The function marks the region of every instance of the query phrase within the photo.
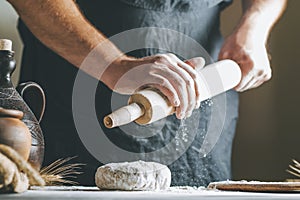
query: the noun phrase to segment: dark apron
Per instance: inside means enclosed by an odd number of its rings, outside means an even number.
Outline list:
[[[176,132],[184,131],[188,133],[196,133],[192,143],[180,157],[169,165],[172,175],[172,185],[182,185],[199,186],[206,185],[212,181],[231,179],[231,152],[238,113],[238,95],[232,90],[220,96],[226,100],[224,108],[214,111],[218,118],[212,118],[213,109],[219,107],[214,99],[202,102],[200,109],[194,111],[192,116],[184,121],[184,130],[182,128],[182,121],[178,120],[173,116],[169,116],[166,121],[159,121],[147,126],[130,125],[135,132],[153,132],[158,133],[146,139],[128,135],[118,128],[110,129],[102,128],[109,139],[117,146],[127,151],[134,152],[152,152],[162,148],[175,139],[179,140],[175,144],[180,146],[184,138],[176,138]],[[72,116],[72,90],[77,72],[76,68],[43,45],[31,34],[20,20],[19,28],[24,44],[21,77],[21,81],[33,80],[39,83],[45,90],[47,98],[47,107],[42,125],[46,143],[45,166],[57,159],[72,156],[78,156],[74,161],[88,164],[84,168],[84,174],[79,176],[77,180],[83,185],[94,185],[94,172],[101,164],[86,150],[77,133]],[[171,29],[186,34],[201,44],[215,61],[222,42],[219,26],[219,14],[228,2],[217,0],[163,0],[159,1],[139,0],[128,0],[102,1],[92,0],[88,1],[82,0],[76,0],[81,9],[88,19],[108,37],[129,29],[143,27],[158,27]],[[111,112],[111,100],[112,92],[103,84],[99,82],[96,97],[96,109],[100,124],[105,115]],[[221,133],[215,146],[207,155],[199,155],[199,149],[210,141],[204,141],[209,128],[211,132]],[[140,57],[167,52],[166,50],[146,48],[130,52],[132,56]],[[167,157],[158,156],[151,159],[158,162]],[[145,37],[145,44],[150,42]],[[119,95],[121,99],[128,97]],[[223,115],[226,120],[221,120]]]

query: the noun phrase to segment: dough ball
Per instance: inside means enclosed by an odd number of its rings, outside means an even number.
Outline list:
[[[152,162],[137,161],[133,162],[112,163],[99,167],[96,173],[95,178],[96,184],[100,189],[119,190],[163,190],[169,188],[171,183],[171,173],[168,167],[164,165],[158,163]]]

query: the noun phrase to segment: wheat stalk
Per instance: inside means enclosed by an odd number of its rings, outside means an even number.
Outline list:
[[[81,168],[81,167],[85,165],[81,163],[65,164],[74,158],[76,157],[71,157],[63,159],[59,159],[55,161],[49,165],[45,167],[40,170],[40,173],[42,177],[45,181],[47,186],[52,185],[62,185],[66,184],[73,185],[78,185],[78,183],[74,181],[68,180],[68,178],[76,178],[76,175],[82,174],[82,172],[80,172]]]
[[[300,163],[297,161],[293,159],[292,162],[293,160],[293,165],[289,165],[289,168],[291,168],[286,170],[286,171],[291,174],[297,177],[300,177]]]

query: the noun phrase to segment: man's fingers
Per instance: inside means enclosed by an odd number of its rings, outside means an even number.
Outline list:
[[[180,76],[177,78],[175,78],[174,83],[175,83],[174,88],[177,88],[178,94],[183,94],[178,98],[181,98],[181,104],[177,110],[177,117],[182,118],[184,118],[196,107],[197,99],[196,84],[198,84],[194,81],[200,78],[197,77],[199,76],[197,72],[189,65],[185,63],[178,58],[173,54],[166,54],[167,62],[163,63],[168,66],[170,70],[174,72],[173,76]]]
[[[265,81],[264,80],[260,80],[258,81],[254,84],[252,88],[256,88],[263,84]]]
[[[202,57],[194,57],[196,58],[192,58],[190,59],[185,61],[185,63],[193,67],[196,71],[200,70],[204,67],[205,63],[205,59]]]
[[[240,89],[241,92],[243,92],[253,87],[253,86],[257,81],[258,80],[254,77],[252,77],[251,80],[247,81],[249,82],[245,84],[243,88]]]
[[[235,88],[237,91],[242,92],[250,89],[255,88],[259,86],[268,80],[269,80],[271,75],[268,73],[262,73],[264,72],[258,73],[249,72],[242,80],[240,84]]]
[[[180,104],[180,100],[177,92],[171,83],[164,77],[158,74],[153,74],[153,82],[154,83],[145,85],[146,87],[150,86],[158,89],[163,95],[167,97],[170,103],[173,107],[178,107]]]
[[[252,80],[253,76],[248,73],[249,74],[243,75],[243,76],[241,81],[238,86],[235,87],[235,90],[239,92],[242,92],[247,84]]]
[[[181,70],[177,69],[179,71],[174,71],[174,76],[179,76],[173,80],[173,86],[176,89],[178,94],[182,94],[179,97],[180,101],[180,105],[176,111],[176,114],[179,119],[185,118],[190,109],[195,106],[195,102],[196,96],[195,94],[194,83],[188,75],[188,74],[183,72],[185,72],[182,68]],[[179,72],[180,74],[177,73]]]
[[[200,78],[198,73],[205,65],[205,59],[202,57],[196,57],[185,61],[184,63],[187,64],[187,65],[180,65],[182,67],[189,72],[190,72],[190,76],[191,75],[195,82],[196,103],[195,107],[192,108],[188,114],[189,115],[191,115],[194,108],[198,109],[199,108],[201,104],[200,97],[200,85],[201,87]],[[196,70],[191,72],[190,68],[187,66],[188,65],[190,66],[191,66]],[[182,63],[180,60],[180,64]]]
[[[180,60],[179,60],[177,64],[179,66],[177,66],[180,71],[184,72],[184,77],[186,84],[186,89],[188,93],[188,106],[185,115],[185,117],[188,117],[193,110],[194,109],[195,109],[198,103],[199,100],[200,102],[199,90],[198,92],[200,83],[199,84],[200,77],[199,79],[199,74],[189,65]]]
[[[178,97],[180,101],[180,104],[178,108],[177,106],[176,113],[177,118],[181,119],[185,117],[187,110],[189,106],[189,91],[187,88],[187,83],[185,79],[179,74],[175,71],[173,71],[174,66],[168,66],[170,67],[161,68],[165,70],[163,70],[159,71],[159,74],[164,77],[168,79],[170,83],[175,90]]]
[[[177,118],[183,118],[187,117],[191,115],[193,110],[200,107],[200,75],[195,69],[199,70],[204,67],[205,61],[203,58],[199,57],[191,59],[186,62],[181,61],[178,57],[173,54],[160,54],[155,57],[154,65],[162,65],[154,71],[155,74],[159,74],[167,79],[174,89],[173,91],[171,89],[171,93],[174,93],[175,90],[179,100],[180,100],[180,104],[176,110],[176,114]],[[168,94],[169,90],[165,89],[171,86],[166,86],[162,88],[162,93]],[[172,104],[174,106],[174,99]],[[156,88],[161,89],[157,87],[157,85]]]
[[[185,61],[185,63],[191,66],[195,69],[197,73],[204,67],[205,63],[205,59],[201,57],[196,57]],[[201,82],[200,84],[200,79],[201,78],[197,77],[195,79],[195,83],[196,99],[196,107],[194,108],[198,109],[199,108],[201,104],[200,97],[200,88]],[[200,75],[198,74],[197,74],[198,76]]]

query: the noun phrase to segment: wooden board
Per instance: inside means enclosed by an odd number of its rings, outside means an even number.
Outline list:
[[[214,182],[209,184],[208,188],[211,189],[215,189],[229,191],[237,191],[258,192],[300,192],[300,182],[269,182],[249,181],[223,181],[221,182]]]

